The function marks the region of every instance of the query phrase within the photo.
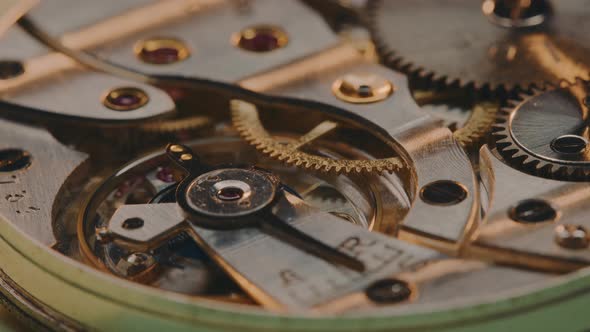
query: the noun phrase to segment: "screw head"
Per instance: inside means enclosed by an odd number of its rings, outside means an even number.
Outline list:
[[[590,237],[585,227],[578,225],[566,224],[564,225],[559,225],[555,227],[555,240],[557,244],[563,248],[572,250],[583,249],[587,248],[590,244]]]
[[[579,154],[585,151],[588,144],[588,142],[584,137],[576,135],[563,135],[556,138],[552,141],[550,145],[552,150],[558,153],[567,154]]]
[[[285,47],[288,43],[289,39],[287,33],[280,27],[269,25],[257,25],[246,28],[232,36],[232,44],[244,50],[259,53],[271,52],[277,49]]]
[[[2,149],[0,152],[0,172],[12,172],[24,169],[31,165],[32,158],[29,152],[21,149]]]
[[[142,90],[137,88],[131,87],[123,87],[121,88],[116,88],[108,92],[103,99],[103,104],[110,109],[118,111],[129,111],[137,109],[145,105],[149,100],[148,95]]]
[[[386,304],[397,303],[408,300],[412,294],[412,289],[407,282],[396,279],[382,279],[371,284],[365,291],[366,296],[372,301],[376,303]]]
[[[189,161],[193,159],[193,156],[191,154],[187,153],[180,155],[180,159],[184,161]]]
[[[432,205],[455,205],[461,202],[467,198],[468,192],[466,188],[458,182],[447,180],[440,180],[429,183],[420,189],[420,198],[426,203]]]
[[[137,57],[144,62],[151,64],[160,65],[170,64],[182,61],[189,57],[190,51],[187,45],[181,40],[173,38],[165,38],[155,37],[140,41],[135,45],[134,50]]]
[[[170,151],[177,153],[183,152],[184,150],[184,148],[182,146],[178,145],[173,145],[171,146],[170,147]]]
[[[333,82],[332,89],[333,94],[338,98],[346,102],[358,104],[379,102],[389,97],[394,92],[394,87],[392,83],[386,79],[376,74],[362,73],[347,74]]]
[[[186,210],[191,221],[205,223],[204,218],[195,219],[190,216],[197,215],[203,215],[217,218],[209,223],[212,227],[219,228],[237,224],[235,218],[253,214],[267,207],[274,200],[278,184],[277,179],[267,173],[253,169],[228,168],[215,170],[200,175],[188,184],[186,190],[179,199],[181,206]],[[246,217],[243,222],[248,223],[250,219]]]
[[[509,217],[513,220],[517,222],[529,224],[534,223],[553,221],[557,218],[557,211],[546,201],[539,199],[528,199],[520,202],[509,210]]]
[[[25,70],[23,63],[19,61],[13,60],[0,60],[0,79],[3,80],[14,78],[23,74],[24,74]]]

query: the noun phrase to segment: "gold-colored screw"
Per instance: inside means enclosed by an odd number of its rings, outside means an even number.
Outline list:
[[[179,153],[183,151],[184,150],[182,146],[178,145],[174,145],[170,147],[170,149],[172,152]]]
[[[356,73],[352,74],[348,74],[334,81],[332,88],[334,95],[338,98],[346,102],[358,104],[379,102],[389,97],[394,91],[394,87],[392,83],[386,79],[376,74],[364,73]]]
[[[189,57],[190,53],[189,47],[181,40],[173,38],[167,38],[155,37],[140,41],[134,46],[134,51],[137,57],[144,62],[151,64],[160,65],[170,64],[182,61]]]
[[[287,34],[281,27],[270,25],[257,25],[255,26],[248,27],[239,32],[232,35],[231,39],[231,43],[235,46],[248,51],[260,53],[273,51],[277,49],[285,47],[288,43],[289,39]]]
[[[103,104],[110,109],[118,111],[129,111],[137,109],[143,106],[148,103],[149,99],[148,95],[142,90],[138,88],[130,87],[121,87],[110,90],[103,98]]]

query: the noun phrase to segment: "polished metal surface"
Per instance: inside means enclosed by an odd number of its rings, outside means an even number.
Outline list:
[[[56,141],[49,133],[42,129],[24,126],[13,122],[2,120],[0,124],[0,151],[12,148],[17,148],[28,152],[31,157],[30,166],[20,169],[0,173],[0,215],[12,221],[15,226],[36,240],[47,246],[52,246],[56,241],[52,228],[51,219],[54,212],[54,204],[62,190],[63,184],[76,168],[80,166],[88,157],[85,153],[76,151],[65,146]],[[47,174],[47,170],[51,170],[51,174]]]
[[[350,2],[333,0],[155,0],[89,1],[53,0],[36,4],[26,1],[8,6],[0,21],[0,182],[0,301],[34,330],[259,331],[493,331],[497,330],[576,331],[588,329],[590,224],[586,220],[588,204],[588,89],[586,3],[582,0],[389,1]]]
[[[229,82],[233,82],[324,49],[338,41],[325,24],[306,6],[295,1],[279,2],[270,0],[254,1],[209,1],[175,1],[166,6],[170,11],[176,8],[185,13],[194,11],[196,15],[176,17],[172,24],[163,27],[147,20],[136,22],[143,27],[136,28],[136,33],[126,38],[119,39],[118,21],[101,25],[102,29],[92,30],[89,26],[98,25],[115,14],[121,15],[121,20],[126,21],[145,8],[144,15],[159,15],[163,18],[156,3],[150,3],[146,1],[118,1],[115,7],[92,5],[96,10],[89,9],[85,3],[95,3],[91,1],[85,1],[75,4],[88,13],[92,13],[85,17],[79,17],[76,21],[55,19],[67,12],[55,13],[56,4],[46,2],[37,7],[29,14],[32,20],[55,37],[60,38],[62,34],[75,35],[70,40],[92,39],[102,35],[108,35],[106,42],[113,42],[113,45],[95,46],[88,51],[102,59],[129,69],[152,75],[191,77]],[[184,61],[164,66],[150,65],[140,61],[132,51],[136,41],[151,37],[154,34],[182,39],[193,50],[191,56]],[[260,24],[277,24],[283,27],[289,37],[289,44],[284,48],[262,54],[248,52],[236,47],[229,42],[234,33],[246,27]],[[81,48],[67,43],[67,37],[63,36],[67,45],[76,49]],[[137,6],[136,2],[143,2],[145,7]],[[306,21],[299,18],[307,17]]]
[[[413,267],[423,261],[437,257],[438,253],[375,233],[369,232],[330,214],[317,212],[292,194],[280,199],[272,212],[306,234],[312,234],[324,243],[355,256],[365,264],[366,271],[362,273],[336,266],[314,257],[277,239],[263,235],[257,229],[229,230],[217,231],[199,227],[189,222],[190,234],[216,259],[249,294],[262,304],[270,309],[281,311],[288,309],[297,311],[305,308],[314,307],[365,287],[373,281]],[[109,230],[118,237],[133,242],[155,243],[154,239],[161,238],[164,232],[177,231],[185,219],[174,204],[156,204],[147,209],[140,205],[129,205],[118,210],[109,223]],[[123,227],[124,222],[130,218],[139,218],[145,221],[143,228],[129,230]]]
[[[20,27],[13,27],[8,31],[7,36],[0,41],[1,48],[0,55],[3,59],[22,62],[24,67],[23,74],[0,81],[0,100],[3,104],[4,110],[16,113],[18,117],[31,117],[39,115],[49,117],[55,116],[62,120],[71,120],[117,122],[147,119],[167,114],[174,110],[174,105],[170,97],[158,88],[141,83],[119,78],[108,74],[88,71],[70,58],[58,53],[52,53],[42,44],[26,33]],[[149,103],[135,110],[123,112],[113,110],[103,105],[103,99],[112,87],[134,87],[144,89],[149,96]]]
[[[587,87],[585,83],[579,82],[578,84],[554,89],[544,92],[538,92],[531,96],[525,95],[522,102],[513,102],[514,106],[504,110],[503,114],[495,125],[497,129],[494,133],[496,146],[501,153],[519,167],[542,176],[564,180],[580,180],[587,179],[589,175],[587,143],[588,131],[587,120],[588,116],[587,95]],[[547,128],[548,122],[553,125]]]
[[[425,1],[374,1],[370,15],[373,33],[384,61],[395,68],[448,84],[456,83],[477,88],[499,89],[510,90],[518,87],[526,89],[533,85],[540,87],[548,83],[556,84],[563,80],[573,82],[578,78],[590,79],[587,59],[590,45],[587,25],[588,7],[585,0],[535,1],[506,1],[500,0],[478,1]],[[511,2],[518,4],[511,10],[520,12],[504,14],[507,19],[497,20],[498,15],[493,13],[503,4]],[[530,12],[538,7],[539,20],[533,24],[523,23],[532,19]]]
[[[268,206],[274,199],[277,191],[276,182],[269,176],[261,172],[253,170],[233,169],[222,169],[203,174],[192,181],[187,187],[185,199],[191,209],[191,213],[200,214],[212,217],[233,218],[252,214]],[[229,190],[235,191],[236,198],[232,197],[230,193],[223,195],[224,190]]]
[[[483,187],[488,201],[487,219],[475,235],[473,247],[467,250],[480,251],[486,251],[492,248],[500,248],[505,254],[498,252],[493,253],[499,258],[503,256],[513,264],[536,266],[542,269],[557,270],[568,270],[588,265],[588,250],[574,250],[560,246],[555,239],[556,228],[560,225],[578,225],[589,227],[584,217],[584,208],[588,205],[587,185],[583,183],[570,183],[537,177],[523,173],[508,166],[501,161],[485,147],[481,150]],[[510,216],[510,210],[521,202],[529,199],[539,199],[549,204],[556,212],[556,218],[535,222],[523,223],[515,222]],[[528,184],[523,187],[522,183]]]

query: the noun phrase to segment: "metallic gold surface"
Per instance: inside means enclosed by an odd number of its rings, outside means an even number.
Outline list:
[[[338,174],[344,173],[365,174],[378,174],[382,172],[398,172],[404,167],[402,159],[396,157],[377,160],[336,160],[325,157],[312,155],[297,150],[302,147],[337,127],[337,123],[323,122],[293,143],[283,143],[276,140],[266,131],[260,122],[255,106],[235,99],[231,104],[233,124],[242,137],[264,154],[290,165],[314,171]]]
[[[369,103],[378,102],[385,99],[394,92],[394,88],[391,83],[377,76],[372,75],[352,74],[336,80],[333,85],[332,88],[333,93],[339,98],[350,103]]]

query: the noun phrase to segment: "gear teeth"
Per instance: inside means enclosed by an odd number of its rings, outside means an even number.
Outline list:
[[[516,153],[512,154],[512,159],[517,160],[522,160],[523,163],[527,158],[527,154],[524,151],[520,150],[515,150],[515,152]]]
[[[512,109],[508,108],[501,108],[498,117],[502,119],[508,120],[509,117],[512,111]],[[514,106],[519,106],[517,105],[521,103],[519,102]]]
[[[535,86],[535,85],[530,88],[530,93],[526,94],[527,93],[522,93],[521,95],[523,100],[530,97],[531,96],[538,95],[552,88],[552,85],[550,84],[545,84],[544,86],[540,87]]]
[[[553,172],[553,170],[554,166],[550,164],[542,164],[541,162],[541,164],[536,167],[538,167],[537,172],[538,170],[539,174],[543,175],[546,177],[550,177]]]
[[[523,99],[512,99],[507,101],[507,105],[510,107],[516,107],[521,103]]]
[[[167,134],[174,133],[185,130],[197,130],[211,125],[213,120],[208,117],[202,116],[193,116],[193,117],[174,119],[157,121],[155,122],[149,122],[141,125],[139,129],[147,133],[152,133]]]
[[[252,145],[259,151],[271,158],[278,160],[288,165],[319,172],[337,175],[340,174],[379,174],[386,171],[391,173],[400,171],[404,168],[404,164],[401,159],[396,157],[392,158],[372,160],[336,160],[324,157],[312,155],[299,151],[291,144],[283,144],[275,140],[264,128],[258,116],[258,111],[254,105],[243,101],[236,100],[232,100],[230,104],[233,125],[236,130],[244,140]]]
[[[529,93],[520,93],[513,99],[507,101],[508,107],[500,109],[493,125],[491,134],[494,139],[494,143],[499,153],[512,165],[528,173],[542,177],[560,180],[583,180],[587,181],[590,177],[590,163],[582,166],[578,166],[565,164],[560,164],[560,161],[550,161],[543,158],[522,148],[515,142],[510,129],[512,125],[511,118],[513,113],[517,111],[521,105],[538,96],[551,90],[537,88],[536,86],[531,88]],[[550,89],[558,88],[552,84],[546,84],[543,86]],[[575,84],[586,84],[584,80],[577,79]],[[566,87],[574,86],[564,81],[561,84],[567,84]]]
[[[511,145],[511,143],[507,141],[504,140],[507,138],[502,138],[502,140],[500,141],[496,141],[495,144],[496,148],[500,150],[502,150]]]
[[[530,93],[523,92],[519,93],[516,100],[518,101],[515,106],[516,106],[524,101],[529,99],[530,97],[538,95],[542,93],[544,91],[540,90],[531,89],[532,91],[532,93],[528,94]]]
[[[199,136],[212,126],[213,122],[211,118],[204,116],[196,116],[188,118],[167,118],[143,122],[137,125],[123,128],[102,128],[98,134],[100,139],[109,144],[116,145],[116,149],[128,153],[138,149],[143,149],[147,146],[154,145],[160,145],[172,141],[177,141],[185,139],[190,133],[190,136]],[[86,135],[94,135],[94,133],[86,131]]]
[[[392,31],[381,25],[380,21],[386,22],[394,18],[387,17],[381,18],[384,13],[394,8],[383,9],[384,0],[369,0],[365,10],[367,25],[381,60],[386,66],[429,83],[433,86],[441,85],[448,86],[456,86],[463,89],[501,96],[509,96],[520,91],[531,91],[531,89],[546,90],[557,85],[552,83],[543,81],[543,78],[533,77],[512,77],[508,79],[499,79],[491,81],[491,78],[479,75],[464,80],[459,73],[451,73],[439,72],[445,69],[427,68],[415,63],[399,50],[399,45],[395,45],[385,37],[389,34],[405,32]],[[590,80],[590,71],[585,71],[573,77],[565,78],[553,83],[572,85],[581,80]]]
[[[547,165],[538,160],[532,160],[530,163],[526,164],[526,167],[532,170],[536,171],[540,171],[542,168],[546,166]],[[526,156],[525,157],[526,159]]]
[[[499,107],[497,104],[487,103],[482,103],[475,106],[469,119],[464,126],[453,133],[454,137],[465,147],[473,145],[477,143],[492,130],[496,119]]]

